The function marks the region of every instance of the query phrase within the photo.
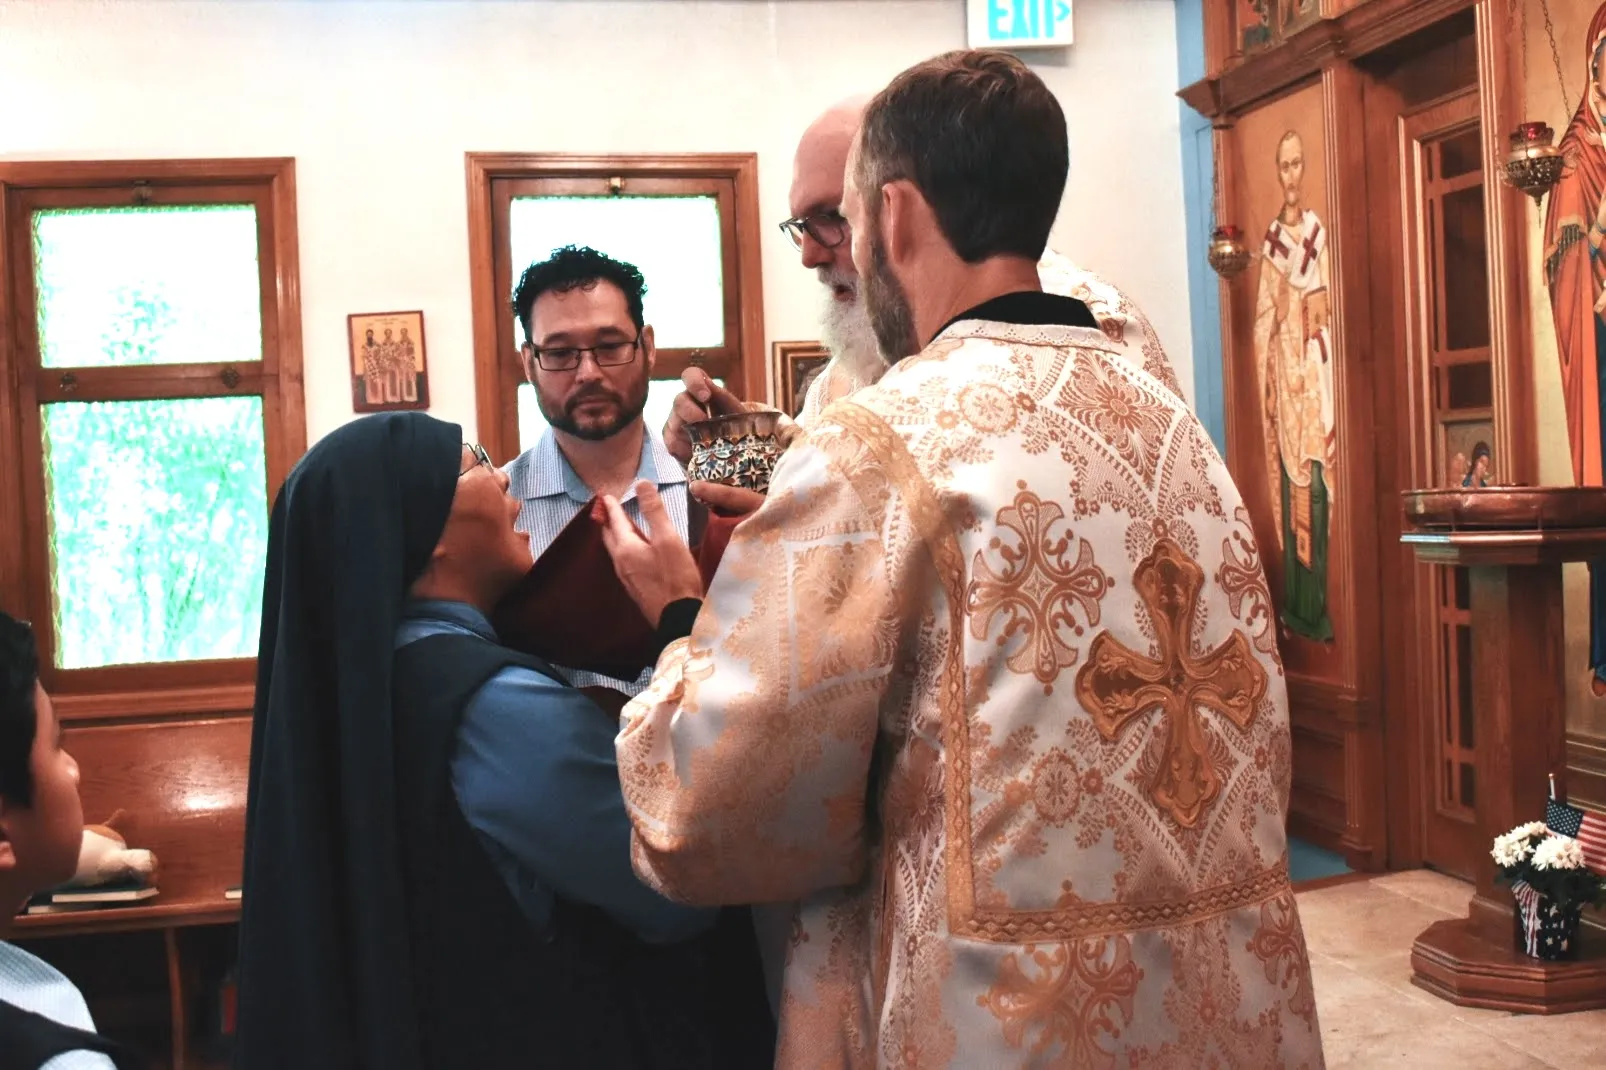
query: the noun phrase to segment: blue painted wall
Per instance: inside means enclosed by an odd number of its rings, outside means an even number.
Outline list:
[[[1205,259],[1210,236],[1213,189],[1213,149],[1210,122],[1179,99],[1192,343],[1194,366],[1194,400],[1197,412],[1219,450],[1225,453],[1225,406],[1223,390],[1220,296],[1217,277]],[[1176,0],[1176,15],[1179,88],[1203,79],[1206,73],[1202,0]]]

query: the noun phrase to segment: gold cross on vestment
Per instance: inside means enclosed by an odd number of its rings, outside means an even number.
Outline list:
[[[1172,539],[1162,538],[1134,572],[1134,587],[1146,605],[1158,639],[1158,658],[1136,653],[1104,631],[1091,643],[1088,660],[1075,679],[1077,696],[1106,740],[1114,741],[1128,725],[1159,707],[1166,735],[1160,763],[1148,786],[1150,797],[1182,827],[1191,829],[1220,792],[1221,781],[1209,752],[1199,711],[1202,707],[1225,717],[1244,730],[1251,724],[1267,691],[1267,674],[1241,630],[1202,657],[1192,654],[1192,634],[1205,573]]]

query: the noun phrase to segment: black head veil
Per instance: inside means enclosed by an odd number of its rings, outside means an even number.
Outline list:
[[[270,522],[250,766],[240,944],[236,1070],[415,1070],[419,1066],[396,820],[391,689],[393,644],[407,590],[427,563],[448,518],[460,467],[461,429],[409,411],[365,417],[343,426],[319,442],[295,467],[275,501]]]

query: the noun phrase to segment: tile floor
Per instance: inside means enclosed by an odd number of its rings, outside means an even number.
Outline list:
[[[1606,1068],[1606,1010],[1555,1016],[1529,1016],[1459,1007],[1432,996],[1410,984],[1409,951],[1416,935],[1435,919],[1464,916],[1472,892],[1469,884],[1420,869],[1299,892],[1297,896],[1311,957],[1328,1070],[1381,1070],[1397,1066],[1414,1070],[1521,1070]]]

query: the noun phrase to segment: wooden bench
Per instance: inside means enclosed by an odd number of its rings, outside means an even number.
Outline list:
[[[111,1035],[124,1034],[158,1056],[170,1053],[174,1070],[211,1065],[192,1055],[199,1019],[233,955],[240,904],[224,894],[241,882],[251,723],[249,715],[200,720],[122,722],[66,727],[65,745],[79,763],[85,820],[94,825],[123,810],[116,827],[132,848],[147,848],[157,856],[157,898],[129,906],[17,918],[12,938],[62,969],[84,990],[101,1031]]]

